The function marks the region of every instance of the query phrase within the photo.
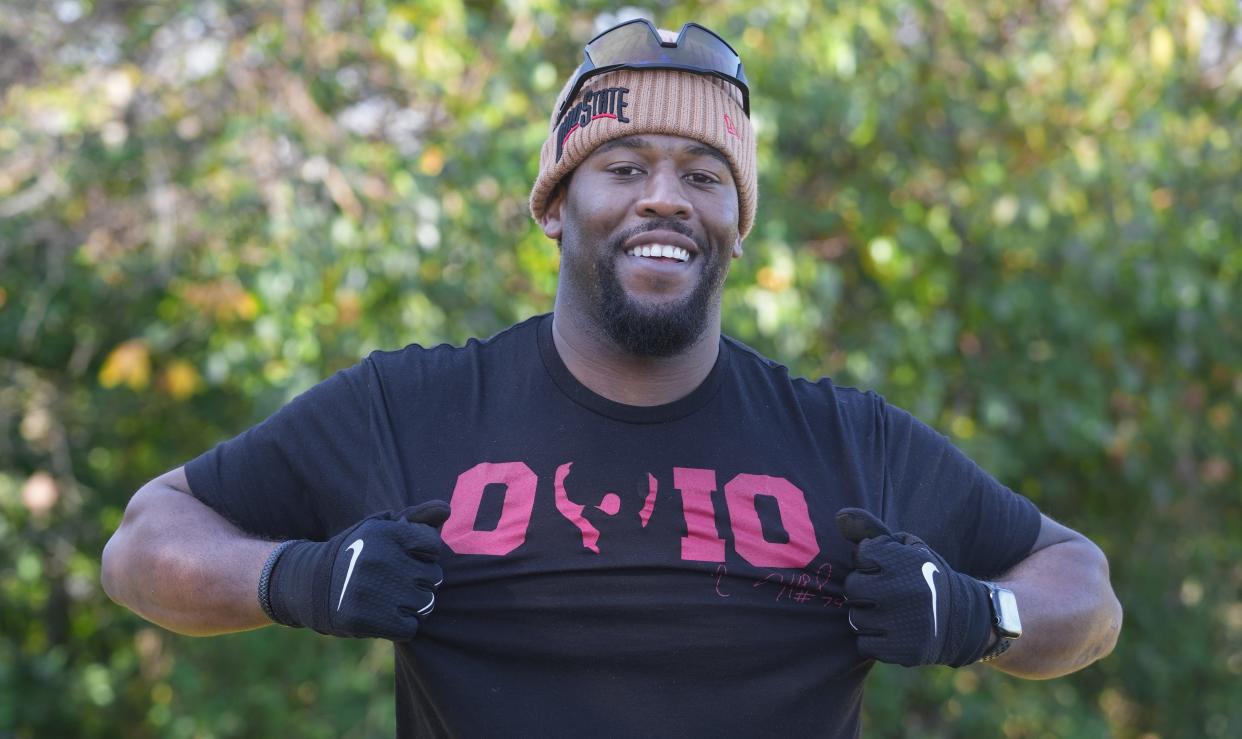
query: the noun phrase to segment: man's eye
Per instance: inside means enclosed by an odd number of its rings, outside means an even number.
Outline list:
[[[614,167],[608,171],[620,176],[631,176],[640,173],[640,170],[636,167],[625,165]]]
[[[716,182],[715,178],[704,173],[699,173],[695,172],[686,176],[695,184],[712,184]]]

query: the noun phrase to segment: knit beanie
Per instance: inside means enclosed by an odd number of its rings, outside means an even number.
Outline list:
[[[644,133],[674,135],[697,140],[722,152],[729,163],[739,199],[739,234],[744,239],[753,225],[757,204],[756,144],[751,123],[742,106],[741,92],[731,83],[709,75],[670,70],[617,70],[589,79],[579,93],[578,99],[559,122],[555,117],[571,87],[573,78],[562,87],[550,121],[550,132],[541,149],[540,168],[530,196],[531,214],[539,221],[557,184],[602,144],[615,139]]]

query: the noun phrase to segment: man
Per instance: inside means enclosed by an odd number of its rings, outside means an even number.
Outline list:
[[[338,636],[387,638],[396,642],[398,731],[402,736],[753,735],[798,731],[830,736],[857,736],[863,681],[874,661],[961,666],[982,660],[1015,675],[1042,679],[1077,670],[1112,650],[1122,619],[1100,550],[991,478],[936,433],[874,394],[790,377],[785,368],[719,333],[721,286],[754,220],[757,197],[754,142],[744,73],[734,51],[706,28],[689,23],[676,36],[638,20],[611,29],[587,44],[586,60],[560,93],[531,197],[532,213],[563,254],[555,311],[466,346],[380,352],[318,385],[254,428],[139,489],[103,556],[108,594],[155,623],[185,634],[214,634],[280,623]]]

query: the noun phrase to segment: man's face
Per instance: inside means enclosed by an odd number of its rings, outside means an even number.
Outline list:
[[[562,255],[558,308],[585,312],[617,345],[638,356],[673,356],[701,337],[709,319],[718,315],[720,296],[731,258],[740,256],[737,192],[728,163],[719,152],[691,138],[644,134],[602,144],[574,172],[569,184],[552,199],[542,223],[547,236],[560,239]]]

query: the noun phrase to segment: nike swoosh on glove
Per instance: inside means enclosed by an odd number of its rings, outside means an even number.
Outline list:
[[[864,657],[906,666],[939,664],[957,667],[975,662],[983,655],[992,637],[990,597],[986,585],[970,576],[958,573],[920,538],[905,532],[892,533],[876,516],[860,508],[842,508],[836,515],[838,529],[847,540],[855,543],[854,568],[843,581],[850,622],[858,634],[858,652]]]
[[[439,529],[451,511],[447,503],[435,499],[396,513],[387,512],[371,516],[325,542],[295,541],[280,553],[270,574],[268,593],[271,614],[279,624],[297,627],[308,627],[327,635],[404,641],[414,637],[422,620],[434,609],[436,591],[444,576],[438,561],[442,544]]]

